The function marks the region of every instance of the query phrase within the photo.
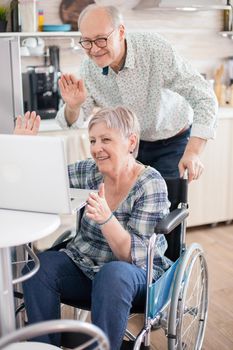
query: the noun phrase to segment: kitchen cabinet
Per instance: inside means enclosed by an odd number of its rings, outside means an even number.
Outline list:
[[[219,122],[216,139],[209,141],[203,154],[202,159],[205,168],[201,178],[197,181],[193,181],[189,186],[189,201],[190,215],[188,219],[188,227],[206,224],[213,224],[224,221],[229,221],[233,219],[233,137],[233,109],[229,108],[228,112],[232,113],[230,116],[221,116],[221,111],[220,109]]]

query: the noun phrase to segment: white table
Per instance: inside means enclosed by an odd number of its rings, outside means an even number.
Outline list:
[[[52,350],[61,349],[56,346],[51,345],[49,344],[33,342],[22,342],[20,343],[16,343],[9,345],[6,347],[4,347],[4,350]]]
[[[19,211],[0,209],[0,337],[14,330],[15,326],[14,303],[13,296],[12,273],[10,247],[16,246],[31,242],[45,237],[57,229],[60,224],[60,219],[58,215]]]

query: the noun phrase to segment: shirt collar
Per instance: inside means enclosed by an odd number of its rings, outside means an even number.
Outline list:
[[[135,53],[133,49],[132,43],[129,36],[126,36],[127,49],[127,53],[125,63],[124,68],[134,68],[135,64]]]

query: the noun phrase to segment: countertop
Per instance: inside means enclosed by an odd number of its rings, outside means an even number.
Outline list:
[[[55,119],[47,119],[45,120],[41,120],[40,128],[39,130],[40,132],[47,131],[57,131],[62,130],[62,129],[56,121]]]
[[[220,119],[224,118],[223,119],[233,118],[233,107],[219,107],[219,114],[218,112],[219,118],[222,118]]]

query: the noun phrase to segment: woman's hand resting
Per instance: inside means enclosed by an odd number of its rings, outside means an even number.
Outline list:
[[[35,114],[37,113],[35,111],[31,112],[26,112],[23,118],[20,114],[17,118],[16,121],[15,129],[14,130],[14,134],[19,135],[37,135],[39,130],[40,124],[40,116]]]

